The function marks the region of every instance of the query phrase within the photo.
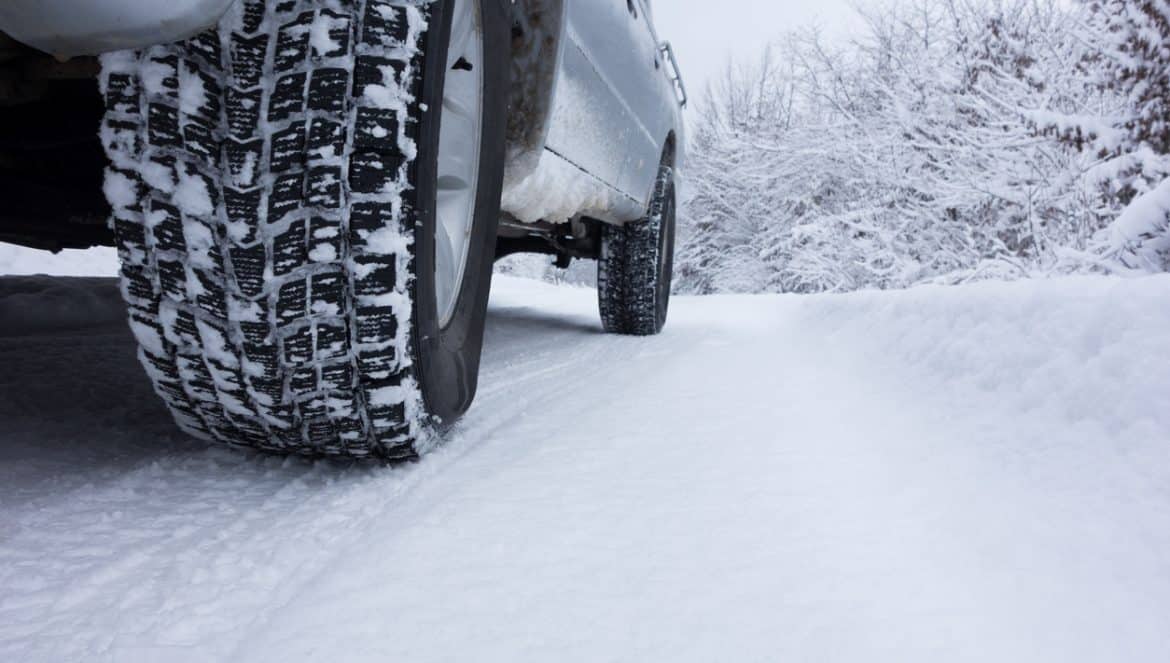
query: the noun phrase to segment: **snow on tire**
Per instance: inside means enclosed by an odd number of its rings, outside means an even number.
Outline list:
[[[660,169],[646,219],[620,226],[604,225],[598,267],[598,291],[601,316],[605,330],[610,333],[645,336],[658,334],[665,325],[668,309],[672,276],[675,233],[675,193],[673,169],[665,164]]]
[[[110,160],[105,186],[122,265],[123,290],[144,366],[181,427],[190,434],[230,444],[288,453],[407,459],[426,449],[434,419],[420,375],[417,327],[428,302],[420,304],[417,265],[431,262],[417,253],[428,212],[426,178],[435,179],[419,146],[427,141],[426,89],[434,88],[425,69],[428,27],[454,0],[435,3],[377,0],[241,0],[218,26],[185,42],[104,56],[101,83],[107,106],[101,137]]]

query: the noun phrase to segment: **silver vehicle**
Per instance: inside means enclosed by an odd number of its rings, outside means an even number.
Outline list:
[[[601,318],[609,332],[650,336],[663,329],[669,297],[674,237],[675,182],[684,144],[681,110],[687,99],[671,49],[655,35],[650,0],[5,0],[0,5],[0,240],[50,249],[114,245],[122,260],[122,287],[143,365],[182,429],[205,439],[277,452],[412,459],[468,408],[475,393],[493,260],[515,252],[547,253],[563,266],[575,258],[597,258]]]

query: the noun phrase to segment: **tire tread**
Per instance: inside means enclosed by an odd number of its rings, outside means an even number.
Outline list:
[[[413,162],[410,158],[417,130],[426,4],[383,0],[244,0],[215,28],[184,42],[103,57],[102,83],[108,108],[101,135],[111,163],[106,180],[122,269],[123,290],[144,367],[181,427],[193,435],[229,444],[287,453],[398,459],[414,458],[427,425],[411,368]],[[328,52],[319,53],[309,37],[315,24],[328,26]],[[367,91],[373,85],[392,102],[379,101]],[[207,191],[210,209],[190,192]]]
[[[654,335],[660,332],[665,321],[660,309],[664,308],[666,303],[660,301],[660,279],[670,277],[659,273],[662,232],[668,232],[668,224],[674,221],[665,217],[674,211],[667,207],[673,196],[673,169],[663,165],[656,181],[654,194],[646,217],[640,221],[619,226],[607,225],[602,226],[602,238],[598,269],[599,305],[604,329],[609,333],[642,336]]]

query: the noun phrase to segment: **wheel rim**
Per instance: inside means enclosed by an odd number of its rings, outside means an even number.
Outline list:
[[[446,327],[455,314],[468,259],[478,188],[484,90],[483,79],[483,30],[478,0],[453,0],[451,28],[442,103],[437,164],[435,256],[435,293],[440,327]]]

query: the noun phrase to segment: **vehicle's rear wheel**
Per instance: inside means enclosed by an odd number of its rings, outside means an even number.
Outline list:
[[[414,457],[434,440],[431,431],[449,424],[469,407],[476,386],[499,207],[507,90],[508,22],[500,0],[242,0],[217,28],[181,43],[103,57],[102,87],[108,106],[101,136],[111,162],[105,183],[123,267],[123,287],[142,362],[182,428],[196,436],[268,450],[318,455]]]
[[[600,310],[605,330],[610,333],[645,336],[657,334],[663,329],[667,318],[672,278],[675,235],[675,191],[673,169],[664,165],[660,170],[646,219],[620,226],[603,225],[601,248],[598,264],[598,287]]]

